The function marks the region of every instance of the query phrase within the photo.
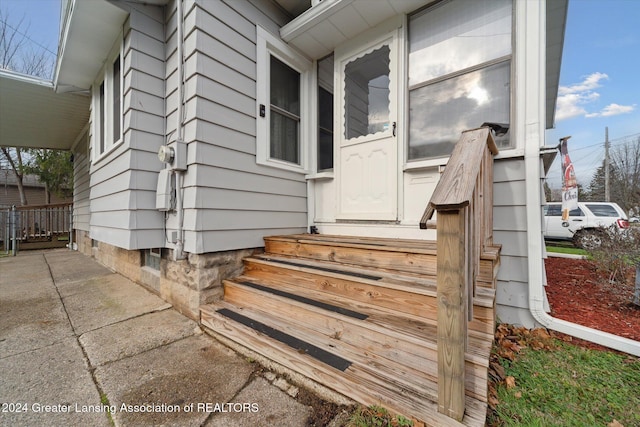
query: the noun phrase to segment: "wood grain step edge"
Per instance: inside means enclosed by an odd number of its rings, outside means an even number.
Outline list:
[[[352,236],[348,236],[317,234],[313,235],[309,234],[298,234],[300,235],[268,236],[264,238],[265,241],[269,240],[295,243],[316,244],[325,246],[348,247],[356,247],[377,250],[390,250],[396,252],[402,252],[428,254],[436,254],[437,241],[432,240],[406,239],[383,238]]]
[[[248,257],[246,260],[247,269],[243,276],[251,278],[253,265],[257,265],[268,266],[275,269],[283,269],[290,272],[304,274],[321,277],[327,277],[342,281],[353,282],[355,286],[361,284],[379,289],[391,289],[397,292],[404,292],[429,297],[435,299],[437,293],[430,289],[418,289],[412,286],[407,287],[403,284],[389,283],[377,280],[368,280],[338,273],[322,272],[316,269],[307,267],[284,265],[259,257]],[[493,310],[494,308],[495,291],[482,288],[478,288],[476,297],[474,297],[474,305]],[[414,314],[404,313],[405,317],[412,319],[434,322],[436,317],[434,313],[429,320],[424,317],[420,317]],[[488,339],[493,340],[493,325],[483,327]],[[387,311],[391,311],[391,309],[383,306],[376,306],[373,302],[369,303],[362,300],[357,300],[364,304],[370,304],[371,307],[375,307]],[[485,323],[486,319],[478,317],[474,321]],[[338,297],[336,293],[330,293],[333,298]],[[301,292],[304,292],[306,288],[300,285]],[[342,296],[345,301],[349,300],[347,296]],[[284,280],[278,283],[284,283],[285,279]]]
[[[255,331],[233,322],[216,320],[216,314],[212,309],[214,305],[201,306],[201,324],[206,329],[210,329],[215,335],[219,334],[237,343],[244,348],[260,353],[265,357],[287,367],[344,395],[348,396],[365,405],[379,404],[382,399],[372,400],[370,396],[363,392],[368,387],[354,386],[334,372],[330,371],[308,356],[294,353],[272,346],[273,342],[268,342],[268,337],[260,337]],[[467,412],[462,424],[437,412],[437,405],[426,402],[421,402],[423,406],[419,412],[414,415],[429,426],[458,427],[462,426],[475,427],[483,426],[486,412],[486,404],[469,397],[465,397]],[[240,329],[240,333],[229,333]]]
[[[370,370],[372,375],[378,376],[381,380],[399,384],[403,389],[410,390],[427,398],[435,400],[437,395],[437,361],[429,359],[425,356],[418,365],[420,369],[402,363],[397,359],[391,359],[369,350],[365,351],[361,348],[356,346],[337,337],[332,337],[321,332],[255,307],[243,306],[222,302],[218,302],[217,306],[229,308],[245,314],[249,317],[311,344],[323,350],[350,361],[365,370]],[[482,368],[472,364],[466,364],[466,393],[471,396],[481,401],[486,401],[488,389],[486,371],[486,367]]]
[[[298,301],[286,299],[280,296],[249,288],[234,280],[224,280],[225,287],[230,286],[244,289],[244,292],[253,293],[258,295],[262,298],[267,298],[285,306],[297,307],[302,309],[311,311],[320,316],[330,317],[345,323],[354,325],[360,328],[366,329],[378,334],[401,340],[411,345],[426,348],[433,352],[437,352],[436,336],[428,337],[409,329],[401,330],[394,327],[385,326],[383,321],[376,319],[373,315],[368,318],[366,322],[360,322],[354,319],[335,313],[325,311],[316,307],[305,304]],[[469,338],[473,344],[477,341],[477,345],[472,344],[468,346],[468,350],[465,354],[465,360],[476,365],[483,367],[488,367],[489,362],[488,358],[490,353],[487,350],[490,346],[485,339],[478,338],[475,334],[470,334]]]

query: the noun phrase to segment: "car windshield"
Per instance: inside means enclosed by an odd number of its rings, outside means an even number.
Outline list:
[[[586,204],[587,208],[597,217],[618,217],[620,216],[614,207],[610,205],[606,205]]]

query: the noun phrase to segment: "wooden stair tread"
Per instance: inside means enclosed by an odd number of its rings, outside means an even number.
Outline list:
[[[474,288],[472,318],[466,329],[466,349],[463,360],[464,370],[465,417],[462,424],[437,412],[438,376],[438,343],[437,244],[433,241],[345,236],[298,234],[293,235],[265,237],[265,253],[244,258],[245,270],[240,276],[224,281],[224,301],[201,307],[201,323],[206,328],[362,403],[383,405],[394,411],[416,417],[429,425],[484,425],[488,398],[488,369],[495,325],[495,288],[501,246],[494,245],[483,248],[476,270],[478,274]]]
[[[328,276],[347,275],[351,279],[360,281],[372,285],[435,297],[437,292],[435,277],[421,275],[409,272],[400,274],[376,268],[368,268],[364,271],[360,268],[341,264],[337,266],[335,262],[303,259],[299,259],[287,256],[267,254],[261,254],[246,258],[246,261],[266,264],[273,263],[277,266],[296,271],[307,271],[320,274],[317,270]],[[474,304],[485,307],[493,308],[493,303],[495,296],[495,290],[487,288],[478,287],[474,299]]]
[[[247,292],[261,294],[260,301],[266,304],[266,299],[270,298],[301,309],[317,312],[322,316],[340,319],[341,324],[355,323],[373,333],[387,335],[393,339],[407,342],[413,349],[407,349],[418,355],[423,351],[436,351],[437,328],[436,324],[381,310],[364,304],[354,305],[339,298],[322,298],[322,294],[302,292],[298,294],[320,302],[324,304],[329,304],[346,309],[352,309],[357,312],[366,315],[366,319],[359,319],[354,316],[347,316],[335,311],[328,313],[325,308],[313,305],[309,306],[308,302],[292,299],[284,295],[270,294],[267,289],[262,290],[251,288]],[[491,342],[485,337],[479,337],[474,334],[469,334],[469,351],[466,356],[468,361],[483,366],[488,366],[488,358],[491,348]],[[248,286],[242,282],[252,279],[241,275],[239,278],[224,282],[238,288],[244,288]],[[290,291],[294,289],[275,286],[276,291]],[[260,282],[259,284],[267,288],[272,288],[271,283]],[[244,306],[243,302],[233,300],[235,304]],[[294,312],[290,309],[289,314],[293,316]]]
[[[284,265],[272,262],[273,257],[263,258],[250,257],[246,259],[247,265],[246,277],[252,277],[257,281],[269,281],[275,286],[288,287],[294,286],[300,288],[300,292],[320,292],[319,298],[335,298],[341,296],[356,304],[360,302],[374,305],[378,309],[386,309],[423,320],[427,319],[436,320],[436,292],[430,287],[395,282],[388,283],[384,280],[370,280],[328,272],[315,270],[313,266],[318,264],[314,261],[306,261],[296,266]],[[474,321],[470,324],[470,329],[486,335],[489,340],[493,339],[494,326],[493,317],[494,298],[492,290],[481,290],[474,299]],[[332,265],[325,262],[319,265]]]
[[[305,353],[290,347],[248,327],[226,318],[217,311],[222,308],[239,311],[245,315],[258,321],[275,324],[282,328],[282,320],[269,319],[269,313],[260,313],[255,310],[239,307],[224,301],[201,307],[203,325],[214,331],[272,359],[361,402],[366,405],[375,404],[382,404],[392,410],[407,414],[407,411],[431,425],[454,426],[483,426],[486,413],[486,404],[470,396],[466,396],[467,410],[463,423],[459,423],[437,412],[437,406],[433,401],[438,386],[424,378],[418,378],[419,385],[408,383],[395,377],[399,372],[382,363],[369,366],[366,360],[376,360],[367,354],[358,356],[358,349],[344,350],[349,346],[342,345],[341,351],[353,356],[352,364],[343,372]],[[318,346],[329,352],[337,350],[330,344],[321,344]],[[290,332],[300,331],[295,324],[292,324]],[[416,390],[416,386],[425,388]]]
[[[361,266],[374,266],[394,271],[410,272],[434,276],[436,269],[436,258],[435,247],[431,247],[424,242],[414,243],[415,247],[411,248],[405,248],[397,245],[397,240],[393,245],[388,241],[369,238],[364,241],[360,240],[353,244],[347,239],[338,239],[331,236],[321,238],[316,236],[304,235],[303,238],[290,237],[284,236],[276,238],[265,238],[265,249],[267,253],[310,259],[333,261],[346,265]]]
[[[413,274],[400,274],[375,268],[355,267],[351,265],[345,265],[329,261],[302,259],[279,255],[261,254],[260,255],[249,257],[245,260],[266,263],[275,263],[280,266],[294,270],[301,270],[308,269],[314,272],[318,271],[323,273],[327,272],[329,276],[340,274],[350,276],[350,278],[359,278],[368,283],[420,294],[435,296],[436,290],[436,286],[435,277]],[[286,262],[293,262],[287,265]]]
[[[348,236],[317,234],[299,234],[297,235],[273,236],[266,237],[265,240],[277,240],[289,242],[308,243],[321,245],[342,246],[365,248],[375,250],[389,250],[397,252],[410,252],[436,255],[437,250],[435,241],[431,240],[405,239]]]

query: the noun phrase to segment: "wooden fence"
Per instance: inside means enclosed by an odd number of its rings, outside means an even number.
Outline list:
[[[0,211],[0,241],[6,252],[12,251],[15,255],[19,246],[32,243],[43,242],[71,241],[73,204],[69,203],[34,205],[7,208]],[[58,246],[65,246],[65,243]]]

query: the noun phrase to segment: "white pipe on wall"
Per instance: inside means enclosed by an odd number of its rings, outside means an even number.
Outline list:
[[[529,310],[536,321],[547,328],[640,357],[640,343],[629,339],[552,317],[545,311],[544,306],[543,245],[541,216],[542,214],[540,149],[544,140],[544,122],[539,119],[544,117],[545,101],[544,95],[546,70],[545,29],[543,24],[546,20],[545,2],[517,2],[518,7],[527,8],[522,15],[527,22],[518,21],[525,29],[518,34],[521,48],[528,55],[537,55],[536,61],[523,61],[527,63],[539,64],[537,69],[526,68],[525,73],[517,73],[532,81],[527,82],[524,95],[526,102],[524,114],[525,118],[524,130],[521,134],[524,139],[525,155],[525,174],[527,224],[529,300]]]
[[[177,28],[176,32],[177,42],[177,56],[178,62],[177,66],[178,80],[178,104],[176,113],[176,149],[178,144],[184,144],[183,133],[183,120],[184,82],[183,25],[183,9],[182,0],[176,0],[177,10]],[[184,217],[183,194],[182,196],[184,172],[179,170],[175,170],[176,186],[176,204],[177,226],[177,240],[175,244],[173,255],[174,260],[185,259],[184,248],[184,234],[183,225]]]

